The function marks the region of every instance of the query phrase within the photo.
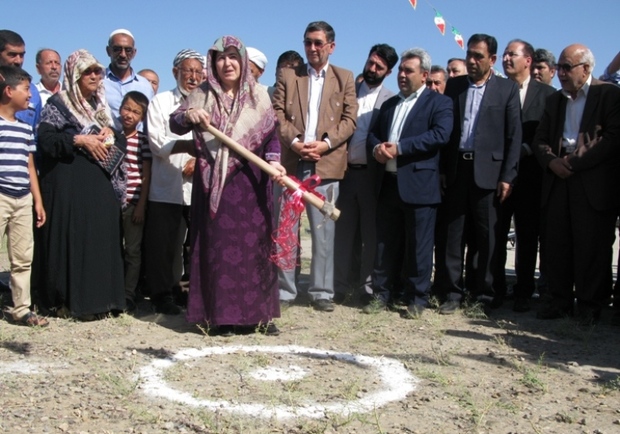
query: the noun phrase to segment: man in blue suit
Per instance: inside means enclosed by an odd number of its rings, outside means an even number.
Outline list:
[[[397,76],[400,93],[386,101],[381,108],[377,122],[367,141],[368,149],[379,164],[378,187],[379,191],[376,223],[377,243],[374,268],[372,274],[372,286],[375,299],[363,309],[366,314],[376,312],[388,306],[393,288],[404,267],[405,283],[404,293],[408,317],[418,317],[429,304],[436,209],[441,200],[439,170],[439,149],[448,142],[453,125],[452,104],[450,99],[428,89],[425,84],[431,69],[431,59],[427,52],[417,47],[406,51],[402,54]]]
[[[478,259],[473,287],[467,288],[473,300],[490,301],[494,294],[493,272],[496,264],[496,249],[506,249],[505,245],[497,245],[496,238],[499,205],[511,194],[513,183],[516,177],[522,139],[520,98],[517,83],[494,75],[492,68],[497,58],[497,42],[494,37],[483,34],[474,34],[468,41],[466,58],[468,75],[449,79],[444,95],[452,98],[454,105],[454,125],[449,144],[441,151],[441,166],[445,181],[444,199],[440,209],[437,224],[435,289],[447,299],[438,311],[445,314],[453,313],[459,306],[465,293],[462,282],[464,241],[473,243],[477,249]]]

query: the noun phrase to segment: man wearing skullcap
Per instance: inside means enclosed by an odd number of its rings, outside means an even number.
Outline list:
[[[148,216],[145,232],[145,255],[146,283],[157,313],[179,314],[181,310],[174,302],[172,291],[173,286],[180,280],[182,271],[180,261],[184,237],[189,227],[189,206],[191,202],[192,178],[195,160],[186,151],[193,148],[192,133],[179,136],[170,131],[169,118],[189,93],[203,82],[203,55],[193,50],[183,49],[174,57],[172,72],[178,85],[174,89],[157,94],[150,103],[147,118],[150,147],[153,155],[151,182],[148,207]]]
[[[251,47],[247,47],[246,50],[248,56],[250,69],[252,74],[257,82],[264,72],[265,69],[268,62],[267,58],[264,53],[255,48]]]
[[[107,101],[115,121],[118,119],[121,102],[125,94],[130,91],[138,91],[144,94],[150,101],[154,94],[151,85],[147,79],[141,76],[136,74],[131,66],[131,62],[137,53],[135,46],[134,38],[130,31],[125,29],[117,29],[110,34],[106,51],[110,59],[110,63],[105,72],[104,83]],[[120,124],[115,125],[120,128]]]

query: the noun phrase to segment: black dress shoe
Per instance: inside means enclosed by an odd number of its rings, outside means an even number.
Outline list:
[[[334,311],[334,304],[332,300],[328,299],[319,299],[312,302],[312,305],[315,310],[325,312],[330,312]]]
[[[494,296],[492,300],[490,301],[489,306],[492,309],[496,309],[501,308],[504,302],[504,296],[502,296],[496,295],[498,296]]]
[[[267,336],[276,336],[280,335],[280,331],[279,328],[273,323],[271,322],[267,324],[262,324],[257,328],[257,332],[263,334]]]
[[[531,310],[530,304],[528,299],[522,298],[516,298],[514,302],[513,309],[514,312],[518,312],[520,313],[527,312]]]

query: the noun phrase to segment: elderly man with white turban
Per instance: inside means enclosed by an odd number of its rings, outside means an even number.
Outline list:
[[[183,49],[174,58],[172,72],[178,85],[173,89],[156,95],[151,102],[148,111],[147,121],[150,146],[153,155],[151,183],[148,206],[148,215],[145,232],[145,260],[146,282],[156,312],[175,315],[181,312],[180,307],[175,304],[172,289],[181,278],[182,270],[180,259],[183,249],[183,242],[189,226],[189,208],[191,201],[192,179],[195,159],[187,153],[193,149],[192,132],[182,136],[171,133],[169,125],[169,117],[181,104],[187,95],[203,82],[204,57],[194,50]]]

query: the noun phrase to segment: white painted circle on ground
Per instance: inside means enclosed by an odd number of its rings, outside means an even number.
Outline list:
[[[301,417],[319,418],[331,413],[344,415],[369,412],[390,402],[402,400],[415,389],[419,381],[416,377],[412,376],[400,361],[384,357],[374,357],[296,346],[221,346],[198,349],[184,349],[175,354],[172,358],[155,360],[149,365],[141,369],[139,374],[142,381],[142,390],[150,396],[168,399],[191,406],[220,410],[256,417],[270,418],[275,417],[281,419]],[[306,402],[302,405],[294,406],[259,403],[240,403],[224,400],[212,400],[198,398],[189,393],[174,389],[168,385],[164,378],[165,371],[179,362],[207,356],[232,354],[232,352],[289,354],[316,359],[331,359],[351,363],[365,369],[372,369],[382,386],[379,390],[367,394],[356,400],[344,402],[328,402],[320,403]],[[291,375],[295,372],[302,375],[302,368],[296,370],[280,370],[279,375]],[[276,372],[274,367],[270,375]],[[265,374],[271,371],[263,370]],[[307,374],[304,370],[303,375]]]

